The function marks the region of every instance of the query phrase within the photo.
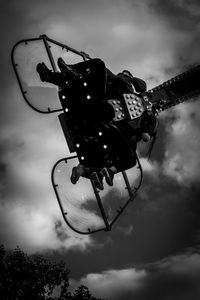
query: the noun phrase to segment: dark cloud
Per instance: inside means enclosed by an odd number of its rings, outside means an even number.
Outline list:
[[[0,51],[1,63],[1,71],[0,76],[1,86],[4,91],[10,84],[13,77],[12,74],[13,71],[11,65],[11,50],[14,45],[14,43],[21,39],[27,34],[29,27],[25,25],[27,24],[29,19],[29,15],[27,9],[28,8],[24,6],[22,9],[22,3],[17,3],[13,1],[8,2],[8,3],[1,5],[0,18],[0,25],[3,30],[1,32],[1,47]],[[25,3],[25,1],[22,2]]]
[[[2,198],[4,198],[4,194],[6,177],[7,171],[7,166],[4,162],[0,162],[0,192],[1,202],[3,201]]]
[[[160,262],[159,264],[150,266],[146,269],[147,273],[147,277],[145,278],[143,288],[138,292],[134,298],[142,300],[147,298],[150,299],[166,299],[177,300],[182,299],[182,300],[191,298],[192,299],[198,299],[200,295],[199,284],[200,269],[198,263],[199,255],[191,254],[193,255],[179,256],[175,257],[171,260],[167,261]],[[195,262],[195,260],[198,266],[195,270],[191,270],[191,264]]]
[[[199,35],[200,13],[199,15],[200,8],[200,4],[198,0],[186,1],[188,0],[176,1],[171,0],[169,1],[149,0],[149,7],[151,13],[155,14],[156,19],[157,18],[168,24],[169,28],[171,28],[175,31],[182,35],[182,40],[183,44],[179,47],[176,43],[172,46],[176,49],[175,55],[176,59],[173,66],[170,70],[166,71],[169,75],[174,74],[171,72],[178,73],[184,70],[185,66],[189,67],[187,66],[200,62],[200,58],[199,53],[200,49],[199,42]]]
[[[60,220],[58,220],[55,224],[55,231],[57,236],[59,240],[64,241],[68,238],[68,234],[67,236],[65,228]]]
[[[5,178],[6,171],[7,167],[5,163],[0,163],[0,181],[4,180]]]
[[[200,274],[200,263],[199,265],[200,254],[198,250],[195,252],[188,251],[187,253],[179,254],[167,258],[157,262],[146,265],[124,269],[113,269],[105,271],[101,273],[91,273],[81,279],[79,283],[86,284],[92,290],[95,295],[107,297],[112,300],[132,299],[141,300],[158,300],[162,299],[173,300],[185,300],[192,299],[197,300],[200,296],[199,282]]]
[[[97,273],[101,273],[102,270],[128,267],[135,263],[147,263],[168,257],[189,247],[197,247],[199,240],[199,234],[200,224],[199,220],[200,206],[199,196],[200,192],[198,185],[194,185],[189,188],[179,186],[178,182],[159,174],[160,179],[153,180],[152,175],[145,172],[145,177],[143,185],[134,202],[130,204],[114,226],[111,232],[98,234],[93,237],[97,245],[104,243],[103,247],[86,251],[78,254],[76,252],[70,251],[67,256],[69,266],[73,271],[73,278],[79,278],[84,270],[84,274]],[[59,252],[58,257],[65,260],[65,253]],[[111,242],[107,243],[104,242],[108,237]],[[76,264],[72,263],[76,260]]]
[[[149,3],[149,8],[153,11],[151,12],[155,13],[171,26],[178,29],[183,30],[190,31],[194,31],[195,27],[199,25],[200,19],[199,20],[200,15],[199,14],[200,4],[198,0],[186,1],[188,0],[179,1],[175,1],[171,0],[167,1],[154,0],[150,0]]]

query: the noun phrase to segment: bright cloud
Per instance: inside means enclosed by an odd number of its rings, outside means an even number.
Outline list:
[[[1,241],[9,248],[13,248],[18,245],[27,251],[30,252],[58,249],[64,249],[68,250],[74,248],[81,250],[85,250],[91,243],[90,236],[81,236],[77,234],[72,234],[71,230],[67,229],[65,231],[65,238],[63,239],[58,236],[56,228],[56,221],[60,219],[60,214],[57,208],[53,203],[54,202],[49,200],[47,204],[47,199],[39,199],[46,203],[44,208],[44,203],[36,208],[24,205],[19,205],[20,199],[15,199],[15,204],[9,205],[4,205],[0,207],[1,221],[1,226],[4,227],[4,232],[1,236]],[[47,209],[48,205],[52,208],[49,210]]]
[[[141,283],[143,279],[147,276],[146,270],[138,270],[134,268],[129,269],[115,270],[111,270],[105,271],[99,274],[89,274],[84,278],[81,279],[81,284],[88,286],[91,291],[92,291],[94,295],[103,297],[107,297],[110,299],[120,299],[124,294],[128,294],[135,290],[137,290],[141,287]]]
[[[58,120],[45,116],[39,115],[34,112],[28,111],[25,113],[19,109],[19,104],[14,101],[10,113],[17,112],[15,117],[12,121],[1,128],[1,136],[0,140],[1,150],[1,157],[2,171],[0,191],[1,199],[0,211],[1,219],[1,228],[5,228],[1,233],[1,242],[8,247],[14,247],[19,244],[24,249],[31,252],[40,251],[47,249],[56,249],[63,248],[67,249],[76,248],[82,250],[92,244],[90,236],[82,236],[74,233],[65,225],[56,227],[57,222],[62,219],[61,212],[51,185],[51,170],[55,162],[59,159],[70,155],[59,126]],[[58,230],[61,230],[66,229],[65,239],[61,239]],[[13,88],[13,95],[18,93]],[[68,170],[68,177],[71,170]],[[22,99],[18,99],[19,103]]]

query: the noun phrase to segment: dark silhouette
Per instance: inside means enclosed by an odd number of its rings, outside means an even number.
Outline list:
[[[2,244],[0,247],[0,294],[2,300],[75,300],[104,300],[93,296],[92,296],[87,287],[83,286],[79,286],[73,293],[69,292],[69,270],[64,262],[54,263],[46,259],[41,255],[33,255],[31,256],[26,254],[18,247],[12,251],[6,252],[4,247]]]
[[[68,122],[75,138],[77,145],[82,144],[76,151],[79,158],[79,165],[72,170],[71,181],[74,185],[79,180],[80,176],[92,179],[98,189],[103,190],[103,177],[111,187],[113,183],[114,174],[130,168],[136,165],[136,152],[137,142],[141,140],[148,142],[155,134],[157,127],[157,121],[155,116],[152,112],[146,111],[143,114],[142,119],[138,128],[134,128],[132,122],[120,121],[117,125],[112,122],[115,115],[113,107],[107,101],[111,99],[120,99],[126,94],[142,93],[146,91],[146,84],[143,80],[133,76],[129,71],[125,70],[116,75],[106,68],[104,62],[99,59],[93,59],[72,65],[67,65],[62,58],[58,58],[58,66],[61,72],[54,72],[48,69],[44,63],[39,63],[36,67],[42,81],[53,83],[59,87],[59,91],[65,98],[69,97],[67,111],[70,111]],[[106,143],[103,150],[100,144],[99,139],[95,137],[95,131],[101,132],[103,129]],[[61,95],[61,102],[65,108],[67,101],[63,100]],[[89,91],[89,95],[85,95],[85,91]],[[82,156],[85,161],[80,161]],[[89,101],[90,98],[96,101]],[[83,100],[88,97],[88,101]]]

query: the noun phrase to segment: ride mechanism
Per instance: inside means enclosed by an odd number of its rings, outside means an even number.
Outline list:
[[[41,82],[39,76],[36,71],[37,64],[43,62],[56,73],[58,71],[57,60],[61,56],[67,64],[73,64],[91,59],[89,55],[81,51],[78,51],[68,46],[51,39],[44,35],[42,35],[38,38],[22,40],[15,44],[12,50],[12,62],[17,79],[23,96],[28,105],[36,111],[45,114],[57,113],[69,150],[72,155],[58,160],[53,167],[51,177],[54,190],[64,219],[70,228],[81,234],[89,234],[104,230],[108,232],[130,202],[134,200],[141,185],[143,176],[142,168],[138,156],[136,166],[131,169],[123,171],[115,175],[113,187],[105,186],[103,191],[98,190],[93,181],[82,177],[75,186],[69,180],[72,167],[87,158],[87,151],[84,152],[84,156],[80,149],[80,145],[79,141],[74,130],[74,121],[71,116],[70,96],[66,92],[65,88],[58,89],[52,84]],[[135,124],[135,127],[139,127],[142,116],[146,110],[152,112],[156,115],[165,110],[171,107],[200,95],[200,64],[144,93],[135,93],[123,94],[120,99],[107,99],[108,103],[114,108],[115,115],[112,121],[116,128],[121,121],[131,122]],[[85,89],[81,97],[85,97],[84,101],[95,100],[96,91],[91,87],[90,83],[96,84],[94,75],[91,70],[85,70],[82,79],[83,85]],[[96,137],[101,148],[105,144],[103,131],[98,131]]]

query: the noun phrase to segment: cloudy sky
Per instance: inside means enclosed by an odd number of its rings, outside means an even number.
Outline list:
[[[174,76],[200,61],[199,53],[200,47],[199,35],[200,27],[200,5],[198,0],[161,1],[157,0],[101,0],[73,0],[35,0],[1,1],[0,20],[1,36],[0,61],[1,59],[0,86],[0,210],[0,240],[8,249],[18,245],[29,253],[41,252],[53,259],[64,259],[71,270],[72,286],[83,284],[87,285],[94,295],[115,299],[162,299],[169,300],[200,299],[200,225],[199,220],[200,204],[199,200],[200,162],[199,152],[200,144],[200,102],[196,101],[185,103],[160,114],[158,138],[150,163],[143,156],[144,182],[136,200],[121,217],[110,233],[100,233],[90,236],[78,235],[64,225],[51,184],[50,173],[55,162],[69,153],[56,116],[39,114],[30,109],[24,101],[20,92],[11,63],[10,54],[15,43],[22,39],[37,37],[42,34],[46,34],[51,38],[88,53],[93,57],[100,57],[113,72],[119,72],[123,69],[129,69],[135,76],[143,78],[150,88]]]

